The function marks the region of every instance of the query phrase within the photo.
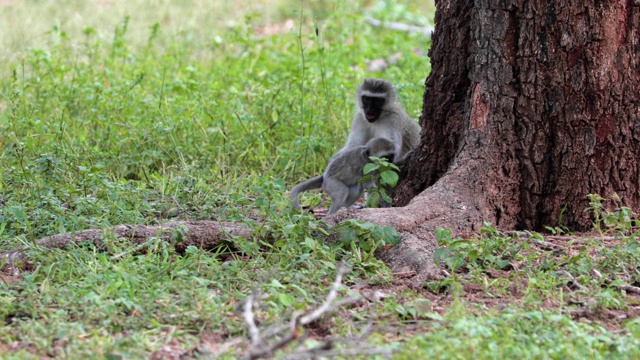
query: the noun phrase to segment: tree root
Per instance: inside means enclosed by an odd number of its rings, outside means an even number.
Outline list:
[[[450,175],[445,175],[442,179],[416,197],[406,207],[354,210],[343,210],[325,219],[331,226],[347,219],[355,219],[374,223],[380,226],[390,226],[395,228],[402,237],[400,244],[394,248],[379,250],[376,255],[387,264],[394,273],[410,274],[415,273],[410,282],[418,286],[426,279],[440,272],[433,262],[433,253],[438,247],[435,231],[436,227],[446,227],[451,229],[454,236],[469,236],[482,222],[482,213],[472,201],[474,197],[468,192],[460,191],[467,188]],[[104,248],[103,238],[111,233],[117,238],[131,239],[137,245],[143,244],[151,237],[160,237],[166,241],[176,242],[176,250],[180,252],[190,245],[205,249],[212,249],[219,245],[221,241],[230,240],[234,237],[251,238],[252,230],[245,225],[231,222],[203,221],[177,221],[155,226],[133,225],[118,225],[109,230],[92,229],[79,232],[54,235],[39,240],[36,245],[48,248],[63,248],[70,244],[86,242],[92,243],[99,248]],[[19,266],[28,256],[26,252],[31,246],[23,247],[0,254],[0,263],[6,259],[5,267],[16,273]]]
[[[331,224],[336,224],[348,218],[353,218],[374,223],[380,226],[393,226],[402,238],[399,245],[393,248],[379,251],[376,255],[388,265],[394,273],[410,273],[415,272],[415,276],[410,280],[413,285],[420,286],[423,281],[441,272],[433,262],[433,254],[438,247],[438,242],[434,232],[437,227],[451,228],[453,236],[464,236],[471,235],[482,223],[482,217],[477,205],[472,202],[473,197],[462,190],[467,188],[459,185],[450,176],[446,176],[414,198],[407,206],[398,208],[364,209],[357,211],[339,212],[326,220]]]
[[[176,242],[176,251],[182,252],[190,245],[205,249],[213,249],[223,241],[227,241],[236,236],[246,238],[251,237],[251,230],[246,225],[230,222],[206,221],[175,221],[156,226],[136,225],[118,225],[108,230],[94,229],[85,230],[75,233],[64,233],[46,237],[37,241],[35,245],[51,249],[61,249],[69,245],[83,243],[91,243],[99,249],[106,247],[103,239],[111,234],[119,239],[130,239],[137,245],[142,245],[152,237],[159,237],[166,241]],[[4,268],[16,274],[20,264],[28,258],[27,250],[32,246],[26,245],[20,248],[0,253],[0,264],[4,263]]]

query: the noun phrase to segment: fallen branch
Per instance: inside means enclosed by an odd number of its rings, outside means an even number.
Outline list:
[[[594,241],[600,241],[604,242],[619,241],[624,237],[618,236],[609,236],[595,235],[591,236],[577,235],[549,235],[539,234],[546,240],[561,241],[565,242],[578,243],[582,244]],[[514,231],[509,231],[505,233],[508,235],[514,235],[518,237],[522,240],[532,240],[537,242],[542,245],[554,247],[562,247],[559,245],[542,240],[534,236],[534,233],[530,232]]]
[[[367,18],[365,21],[373,27],[384,27],[388,29],[393,30],[402,31],[412,33],[420,33],[429,38],[430,38],[434,28],[429,26],[418,26],[412,25],[396,22],[383,22],[383,21],[371,18]]]
[[[230,240],[237,236],[249,239],[252,230],[243,224],[228,222],[204,221],[175,221],[155,226],[137,225],[119,225],[106,230],[100,229],[94,229],[86,230],[75,233],[67,233],[50,236],[38,240],[34,245],[50,249],[62,249],[69,245],[76,245],[80,243],[90,243],[100,249],[105,247],[104,238],[111,233],[118,239],[131,239],[135,246],[143,245],[149,238],[156,237],[175,244],[176,250],[180,252],[192,245],[206,249],[213,249],[222,242]],[[0,253],[0,265],[5,260],[5,268],[9,267],[14,274],[19,273],[19,265],[28,258],[27,250],[32,249],[33,245],[25,245],[20,248]]]
[[[259,346],[262,342],[260,335],[259,329],[255,322],[255,317],[253,311],[253,306],[255,299],[259,297],[257,289],[254,289],[244,305],[243,317],[249,328],[249,335],[252,340],[252,346],[255,347]]]
[[[568,279],[572,287],[573,287],[586,292],[588,289],[579,283],[568,271],[564,270],[560,270],[556,273]]]
[[[626,284],[620,284],[622,285],[615,284],[614,286],[629,293],[631,293],[640,294],[640,287],[638,287]],[[593,268],[590,272],[593,277],[599,280],[603,280],[603,276],[597,269]],[[608,285],[612,285],[615,281],[607,278],[604,278],[604,282]]]
[[[409,278],[414,276],[418,274],[417,273],[415,270],[409,270],[411,271],[396,272],[392,274],[395,278]]]
[[[627,293],[631,293],[640,294],[640,287],[638,287],[630,285],[621,285],[617,287],[619,288],[627,292]],[[608,283],[606,284],[610,284],[613,283],[613,280],[608,279],[604,281]]]
[[[244,357],[246,359],[257,359],[271,356],[274,352],[295,341],[302,342],[301,333],[298,327],[304,327],[326,315],[330,314],[342,307],[362,300],[362,296],[356,296],[337,301],[338,291],[342,284],[342,280],[347,271],[341,263],[337,270],[337,274],[323,302],[318,308],[310,310],[306,314],[294,313],[287,325],[273,325],[261,332],[256,324],[253,309],[257,307],[258,297],[258,291],[255,289],[243,305],[242,316],[249,329],[250,345]],[[317,347],[292,354],[287,358],[297,359],[318,356],[332,356],[356,354],[381,354],[390,355],[390,350],[367,347],[363,347],[353,339],[346,339],[332,338]],[[334,342],[354,343],[349,348],[343,351],[332,349]],[[268,345],[268,341],[276,336],[280,338],[276,341]],[[362,342],[361,338],[356,341]]]

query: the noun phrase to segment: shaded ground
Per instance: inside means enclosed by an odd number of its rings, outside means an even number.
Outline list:
[[[416,334],[433,331],[433,314],[445,315],[454,305],[462,303],[469,311],[480,315],[514,308],[563,313],[578,321],[598,324],[615,333],[623,330],[624,322],[640,316],[640,289],[632,278],[618,277],[625,285],[614,283],[596,269],[590,270],[590,278],[601,281],[595,287],[593,281],[585,285],[563,269],[563,265],[571,262],[573,258],[586,255],[595,261],[602,257],[602,250],[625,245],[624,240],[614,237],[605,237],[593,233],[571,236],[546,236],[543,240],[522,235],[519,239],[531,245],[520,253],[524,257],[529,261],[513,261],[501,269],[487,268],[472,271],[464,266],[452,275],[443,265],[441,274],[426,281],[423,286],[416,286],[412,279],[413,273],[395,273],[392,282],[380,285],[348,285],[352,292],[361,294],[366,300],[345,307],[330,317],[319,320],[306,327],[305,337],[321,342],[338,336],[335,317],[340,317],[343,324],[348,323],[358,327],[364,326],[361,320],[354,320],[354,313],[364,314],[373,319],[370,331],[382,334],[390,341],[403,341]],[[174,338],[152,354],[151,359],[172,359],[191,358],[195,356],[215,356],[229,350],[240,352],[249,345],[246,334],[230,336],[222,330],[217,332],[206,331],[199,335],[199,344],[188,348],[178,339]],[[537,301],[532,301],[530,295],[532,277],[537,279],[544,262],[561,265],[547,272],[566,278],[546,293],[541,292]],[[602,306],[594,298],[600,288],[614,287],[624,298],[626,304],[619,308]],[[377,311],[390,301],[403,305],[420,300],[417,315],[403,317],[396,313]],[[0,344],[0,351],[9,353],[24,350],[35,353],[32,345],[15,342],[11,344]],[[11,284],[19,282],[21,277],[3,273],[0,277],[0,281]],[[51,349],[50,357],[60,356],[61,343],[58,348]],[[598,241],[603,247],[588,247],[592,241]],[[322,217],[323,211],[316,208],[315,214]],[[228,316],[241,318],[239,314],[220,314]]]
[[[453,277],[446,270],[419,288],[411,280],[412,274],[398,273],[390,284],[358,286],[351,286],[350,289],[363,295],[366,301],[351,306],[348,311],[342,311],[338,313],[344,323],[353,322],[353,311],[364,313],[374,313],[371,308],[383,305],[388,297],[399,303],[406,303],[421,299],[427,300],[417,307],[422,314],[411,320],[396,321],[398,318],[378,317],[370,331],[385,334],[390,341],[402,341],[412,336],[434,330],[432,314],[444,315],[457,303],[479,315],[516,308],[565,314],[576,321],[600,325],[614,333],[622,332],[625,321],[640,317],[640,288],[630,285],[618,289],[622,292],[627,304],[619,309],[602,307],[594,299],[595,288],[590,291],[573,278],[567,278],[566,283],[557,287],[555,294],[532,303],[527,297],[530,275],[525,271],[527,267],[538,269],[540,264],[533,263],[515,262],[505,267],[508,270],[485,269],[484,277],[472,276],[468,273],[457,273],[457,283],[461,285],[461,291],[452,290],[451,285],[442,285]],[[581,234],[573,236],[547,236],[543,242],[538,242],[529,248],[530,253],[545,253],[550,256],[543,261],[558,263],[565,263],[582,252],[585,244],[589,239],[600,238],[608,249],[622,244],[622,240],[609,237],[600,237],[596,234]],[[317,323],[309,329],[309,337],[321,342],[340,335],[333,332],[330,324],[326,321]],[[587,251],[594,259],[601,255],[597,249],[593,248]],[[612,282],[603,280],[603,288],[607,287]],[[564,293],[564,302],[556,294],[560,292]],[[224,344],[229,342],[222,337],[216,337]],[[631,279],[621,279],[626,283],[632,283]],[[553,270],[562,276],[562,270]],[[323,211],[315,211],[319,216]],[[212,335],[205,335],[210,340]]]

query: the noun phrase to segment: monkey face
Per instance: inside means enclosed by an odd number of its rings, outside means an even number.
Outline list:
[[[389,153],[382,154],[378,157],[381,158],[386,158],[388,162],[389,162],[393,161],[395,154],[392,152],[387,152]]]
[[[369,96],[363,95],[361,99],[362,99],[363,109],[366,119],[371,123],[376,121],[380,116],[382,112],[385,102],[385,97]]]
[[[381,159],[385,158],[387,162],[391,162],[394,158],[394,153],[392,152],[387,152],[376,154],[372,154],[369,152],[367,152],[367,158],[368,160],[369,156],[373,156],[377,157]]]

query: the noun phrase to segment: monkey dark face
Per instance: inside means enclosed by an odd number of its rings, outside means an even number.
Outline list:
[[[392,152],[388,152],[390,153],[381,154],[380,158],[386,158],[388,162],[389,162],[393,161],[395,154]]]
[[[385,97],[369,96],[363,95],[361,99],[362,101],[363,109],[366,119],[371,123],[376,121],[380,116],[382,112],[383,108],[385,104]]]

